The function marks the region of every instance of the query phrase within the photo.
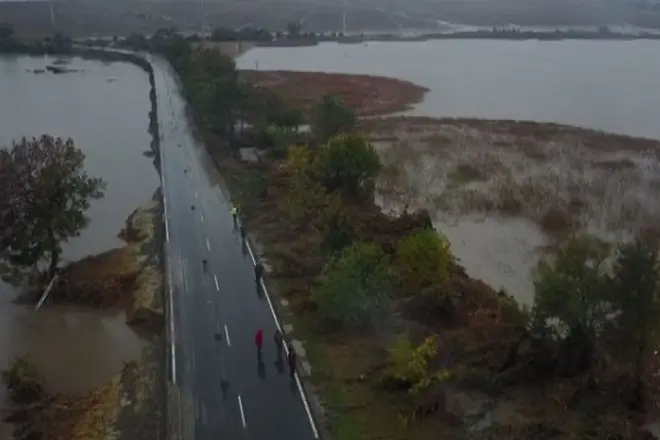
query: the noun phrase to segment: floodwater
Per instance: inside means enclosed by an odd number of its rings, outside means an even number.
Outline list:
[[[528,120],[560,123],[637,136],[660,139],[660,89],[656,86],[660,73],[660,41],[560,41],[556,42],[476,40],[447,40],[419,42],[372,42],[348,45],[330,43],[312,47],[254,48],[236,60],[240,69],[318,71],[389,76],[414,82],[430,89],[424,101],[407,114],[417,116]],[[532,270],[548,241],[536,224],[522,219],[461,215],[437,211],[434,216],[435,226],[449,238],[454,252],[470,274],[497,288],[503,287],[523,303],[530,303],[533,299]],[[432,199],[440,195],[429,190],[422,196]],[[385,204],[386,210],[396,212],[401,208]]]
[[[107,184],[105,199],[93,203],[89,213],[91,221],[87,229],[64,246],[64,259],[72,261],[123,245],[117,237],[131,211],[151,198],[158,185],[158,176],[151,160],[142,154],[151,145],[148,130],[150,104],[148,76],[132,64],[118,63],[108,64],[74,58],[66,67],[77,71],[57,75],[50,73],[31,73],[36,69],[42,69],[53,62],[53,57],[0,57],[0,145],[7,145],[14,139],[45,134],[72,138],[87,156],[85,168],[90,175],[104,178]],[[57,392],[79,392],[98,386],[120,370],[124,362],[137,357],[145,343],[126,325],[123,313],[98,314],[87,309],[45,305],[39,312],[11,303],[13,290],[5,284],[0,284],[0,368],[4,368],[11,359],[19,355],[27,355],[38,364],[49,390]],[[0,389],[0,407],[5,402]]]

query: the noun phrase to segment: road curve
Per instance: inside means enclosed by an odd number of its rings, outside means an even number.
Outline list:
[[[289,376],[285,353],[279,353],[272,338],[279,324],[264,285],[258,290],[254,277],[254,255],[252,249],[241,240],[233,225],[228,198],[219,185],[219,177],[211,159],[202,145],[195,141],[186,120],[185,103],[180,93],[177,77],[167,62],[160,57],[146,55],[153,67],[160,134],[162,183],[165,213],[169,297],[168,324],[172,342],[168,350],[170,358],[170,379],[179,392],[181,404],[181,439],[313,440],[319,436],[298,376]],[[259,358],[254,342],[254,334],[259,327],[264,331],[263,355]]]

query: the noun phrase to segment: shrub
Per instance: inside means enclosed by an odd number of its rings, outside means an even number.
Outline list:
[[[355,128],[357,121],[357,116],[352,110],[345,106],[341,98],[330,94],[324,96],[312,110],[311,121],[312,130],[320,142],[325,142],[330,138],[340,133],[352,132]]]
[[[338,254],[353,243],[356,236],[355,232],[343,210],[340,202],[336,197],[330,201],[329,205],[325,210],[323,214],[322,246],[322,251],[326,256],[331,258]]]
[[[444,380],[449,377],[449,372],[443,368],[439,371],[435,371],[429,363],[437,357],[437,337],[434,335],[427,337],[422,343],[415,347],[412,344],[408,335],[404,334],[398,338],[394,346],[389,350],[390,360],[390,366],[386,375],[386,379],[392,380],[405,386],[410,394],[416,394],[428,388],[436,382]]]
[[[559,360],[567,367],[566,373],[570,374],[589,365],[599,332],[605,323],[607,314],[612,311],[607,297],[608,279],[604,270],[604,263],[609,253],[607,246],[593,238],[583,236],[572,238],[559,250],[551,261],[542,261],[538,268],[535,283],[535,301],[533,309],[534,328],[542,338],[561,339],[562,354]]]
[[[321,178],[327,188],[332,191],[339,189],[350,195],[356,195],[361,193],[370,195],[373,191],[375,180],[381,167],[379,156],[372,145],[367,142],[360,134],[342,134],[332,137],[319,153],[317,161],[317,168]]]
[[[332,261],[326,273],[321,276],[318,286],[313,290],[313,297],[317,302],[322,313],[330,320],[345,326],[354,326],[367,324],[384,311],[389,296],[390,284],[388,261],[387,256],[379,246],[371,243],[356,243],[343,250],[339,257]]]
[[[406,293],[415,294],[430,288],[435,289],[446,285],[449,279],[449,270],[454,261],[454,257],[451,251],[449,242],[444,236],[431,229],[423,229],[412,232],[399,241],[396,250],[396,265],[401,283],[402,283]]]

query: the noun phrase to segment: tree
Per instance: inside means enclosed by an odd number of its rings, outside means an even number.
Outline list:
[[[414,395],[428,388],[432,385],[449,377],[449,372],[444,369],[437,371],[432,368],[431,361],[435,359],[437,355],[437,337],[434,335],[429,336],[421,343],[414,347],[407,333],[398,338],[395,344],[389,351],[390,361],[390,365],[386,374],[386,380],[392,380],[397,383],[401,384],[407,388],[409,393]]]
[[[335,135],[354,131],[357,123],[357,116],[352,110],[345,106],[341,98],[334,95],[328,94],[323,97],[312,110],[311,121],[311,127],[313,132],[320,142],[324,142]]]
[[[541,335],[555,339],[563,339],[563,344],[565,357],[563,361],[568,363],[570,371],[587,365],[591,360],[591,355],[600,330],[605,322],[606,316],[611,310],[607,296],[608,281],[603,265],[610,252],[605,244],[591,237],[581,236],[572,238],[558,250],[553,260],[540,262],[535,281],[535,301],[533,312],[536,328],[541,331]]]
[[[339,254],[346,248],[352,244],[356,237],[356,234],[342,208],[341,201],[335,197],[331,199],[329,206],[325,210],[323,214],[322,242],[321,247],[323,253],[327,256],[331,258]]]
[[[290,174],[287,184],[287,191],[283,200],[283,210],[288,214],[292,221],[307,223],[311,212],[315,203],[322,199],[324,191],[322,187],[310,175],[312,158],[309,148],[302,146],[290,146],[288,149],[287,159],[285,165]]]
[[[633,406],[641,410],[642,400],[642,379],[646,360],[655,346],[659,328],[657,318],[660,313],[660,268],[658,262],[658,241],[640,237],[633,242],[619,247],[614,267],[611,288],[611,300],[614,305],[614,309],[619,311],[612,334],[615,349],[625,363],[634,365],[635,387],[632,398]]]
[[[398,242],[396,252],[396,261],[400,279],[407,293],[417,294],[430,289],[434,289],[445,286],[449,279],[449,272],[451,265],[454,261],[454,257],[451,252],[449,241],[442,235],[431,229],[422,229],[410,233]]]
[[[375,180],[381,167],[379,156],[372,145],[367,142],[360,134],[343,134],[332,137],[319,153],[317,165],[320,176],[326,187],[330,190],[343,189],[347,194],[356,195],[361,193],[371,195],[375,184]]]
[[[326,273],[320,277],[318,285],[313,292],[313,297],[317,302],[322,313],[330,320],[345,326],[355,326],[367,324],[383,311],[389,297],[390,287],[390,280],[388,262],[388,257],[378,245],[370,243],[355,243],[344,250],[338,258],[332,261]]]
[[[64,140],[44,135],[40,138],[24,139],[8,148],[0,149],[0,246],[0,257],[19,270],[34,267],[45,258],[49,259],[48,274],[53,275],[61,256],[61,243],[78,235],[89,221],[85,215],[91,200],[103,197],[104,182],[100,179],[89,177],[83,169],[85,154],[76,147],[71,139]]]

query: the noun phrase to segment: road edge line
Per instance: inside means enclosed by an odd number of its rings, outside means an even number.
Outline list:
[[[306,393],[300,379],[297,370],[294,374],[296,383],[303,405],[308,417],[315,439],[319,439],[319,433],[308,400]],[[260,286],[267,300],[274,321],[279,332],[283,334],[281,325],[274,308],[270,295],[262,277],[260,280]],[[252,264],[256,265],[256,261],[250,241],[246,238],[246,246],[254,263]],[[289,351],[286,343],[283,348],[288,357]]]

